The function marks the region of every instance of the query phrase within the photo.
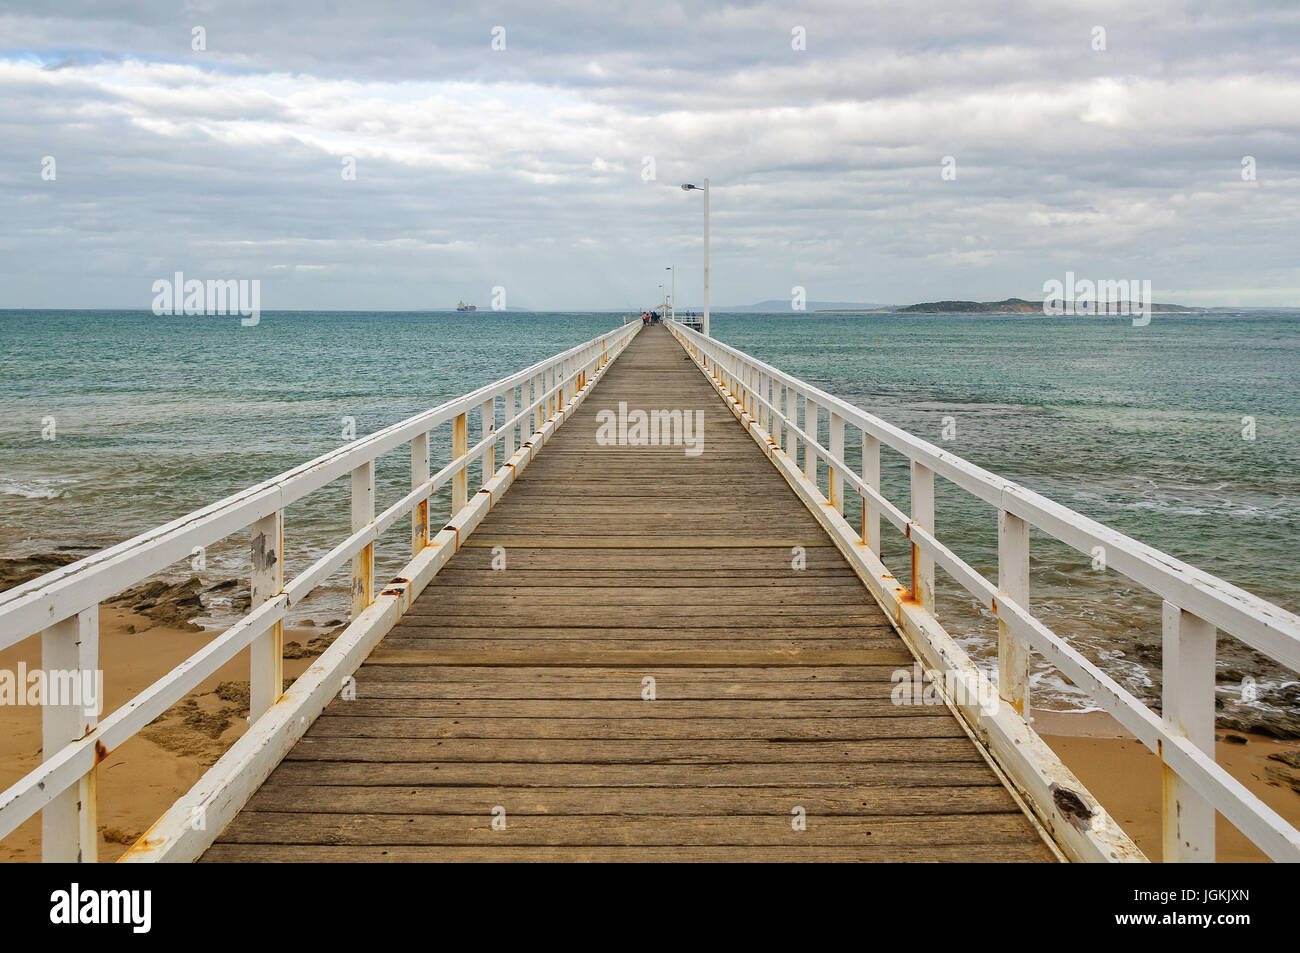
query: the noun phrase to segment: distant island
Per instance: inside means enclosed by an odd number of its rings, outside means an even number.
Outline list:
[[[968,314],[1044,313],[1045,305],[1042,300],[1034,301],[1018,298],[1008,298],[1000,301],[983,302],[962,300],[949,300],[921,303],[899,307],[845,308],[819,309],[819,313],[838,314],[885,313]],[[1150,312],[1198,312],[1206,309],[1169,304],[1152,303],[1149,307]],[[1128,313],[1128,302],[1102,304],[1099,314],[1109,313],[1119,315]],[[1049,303],[1058,305],[1062,303],[1058,300]]]
[[[998,301],[946,300],[917,303],[905,306],[879,303],[824,301],[808,301],[802,311],[812,314],[839,315],[897,313],[925,314],[1045,314],[1043,299],[1032,300],[1014,297]],[[790,299],[770,299],[753,304],[713,308],[717,313],[747,313],[780,314],[794,311]],[[1152,313],[1199,313],[1216,309],[1170,304],[1154,303],[1149,306]],[[1129,313],[1127,302],[1111,302],[1101,308],[1097,313],[1121,315]],[[1060,306],[1062,302],[1058,299],[1048,303]]]

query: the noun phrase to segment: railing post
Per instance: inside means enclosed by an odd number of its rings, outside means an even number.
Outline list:
[[[411,441],[411,456],[410,473],[412,490],[428,481],[430,474],[429,435],[427,431],[413,437]],[[429,499],[427,498],[417,505],[412,514],[412,548],[413,556],[417,556],[428,545],[429,533]]]
[[[913,460],[910,467],[911,480],[911,520],[930,533],[934,534],[934,476],[933,471]],[[934,564],[932,556],[923,552],[916,542],[911,541],[911,580],[913,596],[927,612],[933,613],[935,609],[934,592]]]
[[[455,517],[468,502],[468,461],[455,471],[452,477],[452,499],[451,516]],[[452,439],[452,462],[458,461],[468,453],[468,425],[467,414],[461,413],[453,420]]]
[[[998,582],[1000,592],[1026,610],[1029,610],[1029,555],[1030,535],[1028,522],[1002,509],[999,513]],[[1028,646],[1012,632],[1006,623],[1000,617],[998,644],[998,680],[1000,697],[1026,718],[1030,715],[1029,660]]]
[[[533,424],[532,431],[536,432],[541,430],[544,420],[544,402],[541,397],[545,387],[545,372],[543,371],[531,379],[531,386],[530,405],[533,405]]]
[[[61,621],[41,632],[41,667],[46,672],[44,694],[42,698],[42,738],[43,760],[48,761],[64,746],[85,736],[97,723],[98,712],[102,705],[102,680],[98,665],[98,606]],[[97,767],[92,767],[88,773],[52,799],[41,811],[41,849],[43,862],[96,862],[98,843],[97,812]],[[54,698],[55,686],[69,687],[69,698]],[[69,703],[54,705],[51,701],[64,701]]]
[[[764,388],[765,396],[768,402],[767,417],[769,436],[773,436],[779,425],[775,415],[775,409],[777,405],[777,397],[779,393],[779,384],[768,374]]]
[[[834,461],[842,461],[844,457],[845,420],[831,410],[829,414],[829,450]],[[829,472],[828,481],[829,501],[842,515],[844,507],[843,478],[837,462],[828,463]]]
[[[1166,601],[1163,606],[1162,687],[1162,717],[1171,731],[1182,735],[1214,759],[1216,628],[1210,623]],[[1215,858],[1215,808],[1167,766],[1162,766],[1163,784],[1163,861],[1168,862],[1213,862]]]
[[[797,452],[798,444],[795,429],[798,425],[798,395],[793,387],[787,386],[785,390],[785,410],[787,421],[785,432],[786,453],[791,459],[792,464],[797,467]]]
[[[816,487],[818,482],[818,457],[812,446],[812,442],[817,440],[818,434],[818,405],[810,398],[805,396],[805,432],[808,436],[805,447],[804,469],[806,478]]]
[[[278,510],[254,522],[251,531],[251,549],[250,608],[256,608],[279,595],[283,587],[283,510]],[[250,643],[250,703],[249,722],[254,722],[278,700],[283,691],[283,621],[275,623]]]
[[[374,480],[374,463],[371,459],[353,470],[351,476],[351,531],[356,532],[366,527],[374,518],[375,493]],[[354,621],[374,600],[374,543],[371,542],[352,558],[352,617]]]
[[[776,415],[777,403],[779,396],[779,383],[769,375],[766,379],[766,383],[764,389],[768,404],[767,416],[769,436],[777,443],[775,433],[779,428],[779,422]]]
[[[490,398],[481,405],[481,417],[482,435],[484,439],[496,433],[495,398]],[[491,444],[482,451],[481,459],[482,479],[481,485],[485,485],[495,472],[495,445]]]
[[[516,424],[504,425],[516,415],[516,387],[511,387],[505,392],[503,400],[503,424],[505,431],[503,438],[503,461],[509,461],[515,451],[515,442]]]
[[[862,471],[862,479],[870,488],[880,491],[880,440],[863,430]],[[862,506],[862,539],[872,553],[880,556],[880,513],[876,504],[867,497],[863,497]]]
[[[781,447],[783,443],[782,430],[782,423],[779,415],[782,405],[782,384],[778,381],[772,380],[772,396],[771,401],[774,411],[770,416],[770,429],[769,434],[774,446]]]

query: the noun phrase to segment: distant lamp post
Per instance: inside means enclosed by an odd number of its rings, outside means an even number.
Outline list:
[[[702,187],[687,183],[680,186],[685,191],[698,190],[704,192],[704,309],[701,329],[704,336],[709,336],[710,321],[709,298],[709,178],[704,178]]]
[[[671,305],[671,320],[675,321],[675,265],[672,265],[665,268],[672,272],[671,289],[671,297],[670,301]]]

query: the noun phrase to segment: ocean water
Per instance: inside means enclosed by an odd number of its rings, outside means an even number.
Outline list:
[[[1150,326],[1134,329],[1128,319],[1013,316],[714,314],[713,334],[998,474],[1295,611],[1300,610],[1300,310],[1153,316]],[[158,317],[144,311],[0,311],[0,556],[101,548],[195,509],[338,446],[348,416],[360,436],[470,390],[621,323],[620,314],[266,313],[256,328],[242,328],[237,318]],[[1150,699],[1158,687],[1159,603],[1113,572],[1093,570],[1091,558],[1033,533],[1032,605],[1058,632],[1073,639],[1129,687]],[[969,563],[996,578],[996,511],[939,480],[937,535]],[[347,524],[346,480],[287,512],[287,571],[292,574],[337,542]],[[940,573],[940,615],[986,665],[995,623]],[[1296,678],[1226,644],[1220,650],[1221,693],[1247,674],[1260,681],[1263,703]],[[206,553],[205,580],[245,571],[246,541],[233,540]],[[1088,703],[1056,674],[1041,665],[1034,674],[1039,697],[1059,707],[1086,707]],[[380,508],[400,496],[407,479],[402,454],[391,454],[377,472]],[[298,611],[315,619],[344,615],[346,579],[340,578]],[[907,510],[907,465],[888,449],[883,455],[884,491]],[[906,546],[885,523],[885,562],[906,580]],[[380,550],[381,572],[402,564],[403,533]]]

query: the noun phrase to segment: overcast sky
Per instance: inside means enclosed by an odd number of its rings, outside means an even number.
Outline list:
[[[261,279],[263,308],[429,309],[466,299],[490,307],[493,286],[504,286],[509,307],[636,310],[653,301],[667,265],[675,263],[682,307],[701,303],[702,198],[676,186],[712,178],[712,301],[715,306],[787,297],[800,285],[810,299],[902,303],[941,298],[1039,297],[1048,278],[1151,279],[1157,300],[1209,305],[1300,306],[1300,2],[1259,0],[797,2],[778,4],[567,2],[316,2],[282,13],[264,0],[150,3],[137,0],[3,2],[0,15],[0,307],[150,307],[154,280],[172,276]],[[1244,156],[1254,157],[1255,180],[1243,179]],[[343,178],[346,157],[355,159],[355,180]]]

